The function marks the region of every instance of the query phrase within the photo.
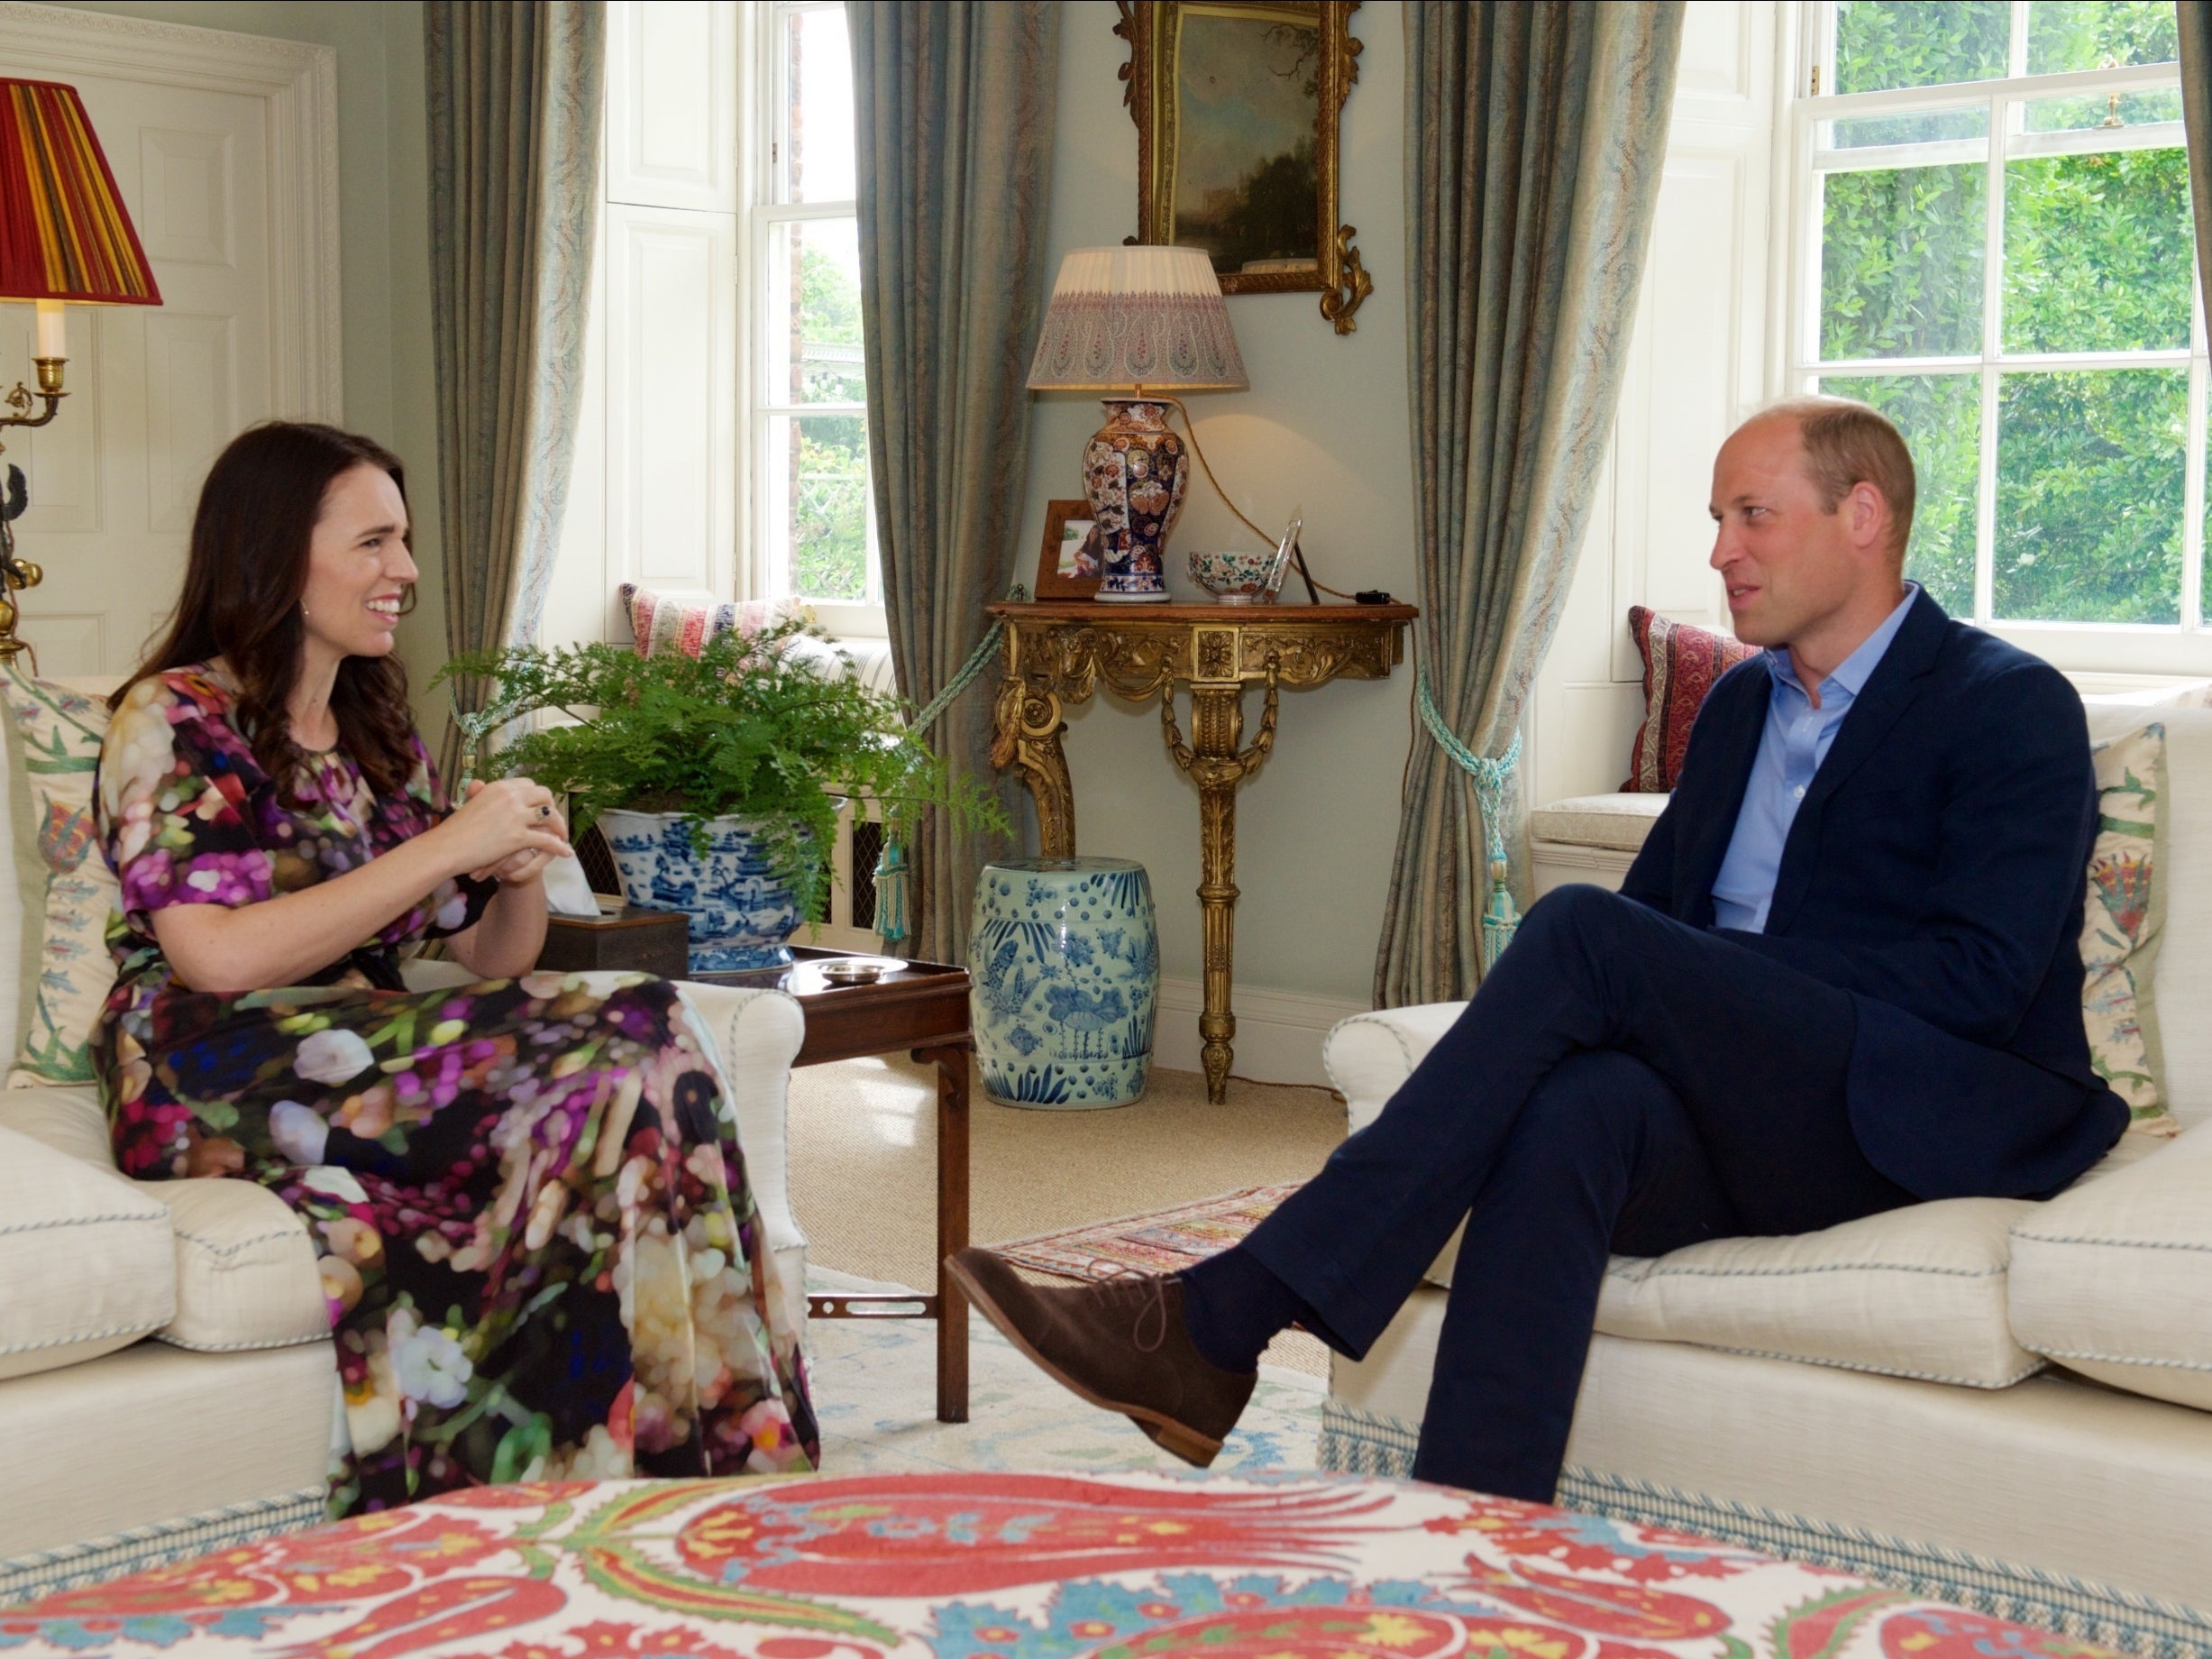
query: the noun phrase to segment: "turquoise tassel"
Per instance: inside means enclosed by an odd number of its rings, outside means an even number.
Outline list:
[[[1483,972],[1485,976],[1511,943],[1521,918],[1506,884],[1507,865],[1504,857],[1492,860],[1490,866],[1493,886],[1488,904],[1481,921],[1481,950]]]
[[[909,877],[903,845],[898,840],[886,838],[874,871],[876,903],[876,929],[887,946],[895,946],[906,938],[909,930]]]

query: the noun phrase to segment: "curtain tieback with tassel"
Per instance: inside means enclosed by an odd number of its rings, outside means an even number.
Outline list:
[[[1502,823],[1505,793],[1522,753],[1522,736],[1517,729],[1503,756],[1493,758],[1475,755],[1450,729],[1435,703],[1424,664],[1416,673],[1416,710],[1424,727],[1441,749],[1470,778],[1484,820],[1491,889],[1482,921],[1481,963],[1485,976],[1512,940],[1521,917],[1507,887],[1508,857]]]

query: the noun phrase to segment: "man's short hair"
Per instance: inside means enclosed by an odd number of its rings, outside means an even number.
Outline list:
[[[1833,513],[1843,497],[1860,481],[1871,483],[1883,496],[1891,514],[1891,547],[1902,565],[1908,543],[1916,499],[1916,472],[1909,450],[1895,424],[1863,402],[1828,396],[1808,396],[1778,401],[1755,418],[1787,417],[1798,422],[1806,474],[1815,485],[1824,511]]]

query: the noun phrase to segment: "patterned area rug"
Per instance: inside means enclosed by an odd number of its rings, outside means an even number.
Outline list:
[[[479,1659],[2083,1659],[2099,1650],[1865,1581],[1683,1535],[1437,1487],[1284,1473],[1192,1477],[937,1473],[741,1481],[547,1482],[481,1489],[255,1544],[0,1613],[0,1647],[20,1659],[214,1659],[319,1654],[382,1659],[427,1652]]]
[[[825,1472],[841,1475],[926,1471],[1020,1470],[1093,1472],[1114,1470],[1184,1471],[1185,1466],[1156,1446],[1125,1418],[1091,1407],[1052,1382],[981,1318],[971,1317],[971,1420],[963,1425],[938,1423],[935,1414],[935,1326],[931,1322],[860,1319],[811,1321],[807,1340],[809,1368],[823,1435]],[[1312,1471],[1324,1388],[1322,1378],[1263,1364],[1260,1384],[1214,1467],[1219,1469]],[[903,1288],[810,1267],[809,1288],[819,1292],[888,1291]]]
[[[1116,1219],[992,1246],[993,1250],[1020,1266],[1067,1278],[1101,1279],[1129,1271],[1158,1275],[1178,1271],[1239,1242],[1302,1183],[1294,1182],[1251,1187],[1175,1207]]]

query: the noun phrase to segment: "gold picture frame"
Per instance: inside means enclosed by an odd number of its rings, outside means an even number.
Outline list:
[[[1223,292],[1230,294],[1320,290],[1320,309],[1339,335],[1356,331],[1355,314],[1374,286],[1354,243],[1356,228],[1339,220],[1339,122],[1363,48],[1348,26],[1361,0],[1117,0],[1122,16],[1114,32],[1130,43],[1125,98],[1139,133],[1138,243],[1204,247],[1212,257]]]

